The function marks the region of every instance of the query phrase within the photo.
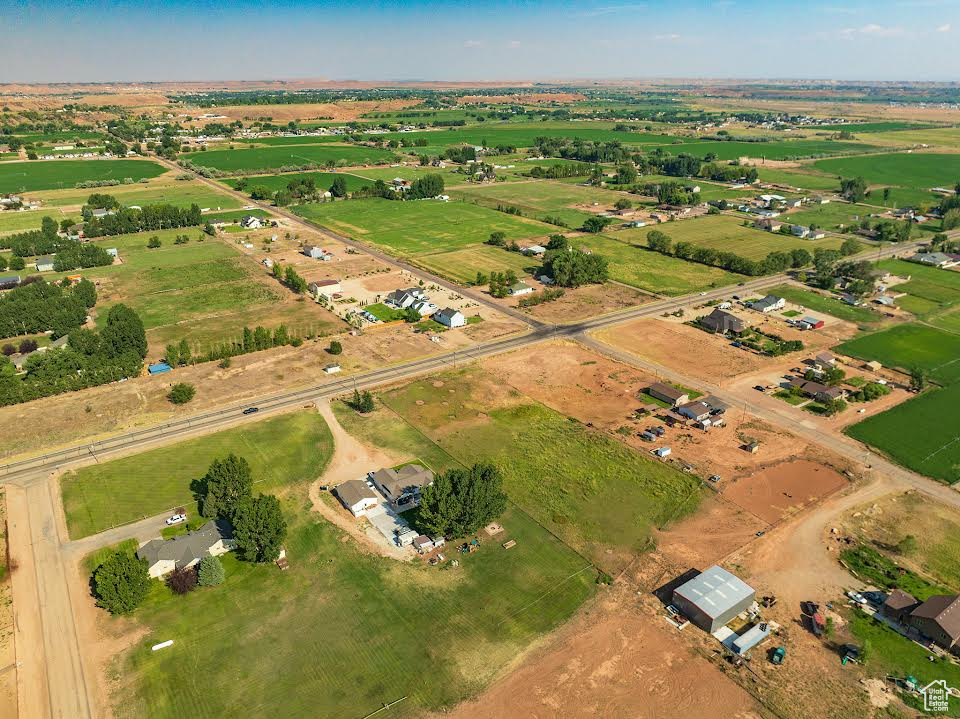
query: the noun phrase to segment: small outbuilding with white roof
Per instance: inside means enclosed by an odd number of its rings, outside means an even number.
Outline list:
[[[755,600],[755,590],[733,574],[718,566],[712,566],[673,591],[673,605],[695,625],[710,633],[714,632],[751,606]]]

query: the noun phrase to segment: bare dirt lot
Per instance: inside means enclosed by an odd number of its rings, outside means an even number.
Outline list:
[[[723,496],[748,512],[770,523],[775,523],[787,515],[799,511],[807,504],[848,484],[847,480],[835,470],[808,460],[795,460],[774,465],[726,484],[723,489]]]
[[[528,717],[532,719],[590,717],[676,718],[689,716],[746,719],[763,716],[753,698],[707,661],[686,647],[663,620],[640,613],[629,584],[613,588],[527,657],[514,671],[473,701],[463,704],[446,716],[461,719]]]
[[[312,104],[246,105],[217,107],[215,112],[232,120],[254,119],[271,116],[273,122],[305,121],[322,119],[328,121],[348,121],[360,118],[363,114],[373,112],[387,112],[404,109],[419,102],[416,100],[388,100],[384,101],[346,101],[334,103]],[[210,120],[197,120],[196,124],[202,124]]]
[[[632,288],[612,283],[601,285],[588,285],[578,288],[565,290],[565,294],[559,299],[541,304],[525,310],[530,315],[545,322],[558,323],[570,322],[598,316],[626,308],[638,306],[652,300],[651,297]]]

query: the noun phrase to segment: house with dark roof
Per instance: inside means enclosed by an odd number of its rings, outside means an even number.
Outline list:
[[[799,388],[803,396],[809,397],[821,402],[825,402],[837,399],[843,399],[846,395],[845,391],[840,387],[828,386],[818,382],[807,380],[801,377],[797,377],[790,381],[790,385]]]
[[[672,407],[676,407],[689,401],[689,395],[685,392],[665,383],[657,382],[652,384],[647,388],[646,393],[658,400],[666,402]]]
[[[18,275],[12,275],[8,276],[4,276],[0,277],[0,290],[5,290],[12,289],[20,285],[21,281],[21,277]]]
[[[205,556],[219,556],[235,548],[231,525],[225,520],[211,520],[198,530],[167,540],[157,539],[147,542],[137,550],[137,557],[147,562],[149,575],[153,578],[159,578],[177,569],[188,568],[198,564]]]
[[[714,309],[709,315],[699,318],[699,324],[706,329],[714,333],[726,333],[741,334],[747,327],[745,322],[731,313],[719,309]]]
[[[921,635],[946,649],[954,650],[960,641],[960,595],[933,595],[922,603],[911,595],[898,589],[893,589],[880,609],[882,615],[915,630]]]
[[[446,308],[437,312],[433,315],[433,319],[441,325],[451,328],[461,327],[466,325],[466,319],[460,311],[452,308]]]
[[[678,413],[685,417],[701,422],[709,419],[712,409],[706,402],[697,400],[681,405],[678,409]]]
[[[54,267],[54,256],[42,256],[35,259],[35,266],[38,272],[42,272],[53,271]]]
[[[434,472],[418,464],[410,464],[402,467],[398,470],[390,468],[385,468],[369,473],[368,477],[385,498],[399,510],[408,509],[418,505],[422,489],[432,484],[434,479]]]

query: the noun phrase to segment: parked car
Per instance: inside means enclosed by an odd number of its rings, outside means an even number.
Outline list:
[[[708,479],[710,481],[715,483],[720,481],[721,479],[722,478],[718,475],[711,475]]]
[[[761,392],[765,392],[766,388],[761,385],[757,385],[753,387],[753,389]]]
[[[248,415],[253,414],[259,411],[259,407],[248,407],[242,411],[243,416],[244,415]]]
[[[175,514],[165,520],[165,525],[171,526],[185,522],[187,518],[185,514]]]

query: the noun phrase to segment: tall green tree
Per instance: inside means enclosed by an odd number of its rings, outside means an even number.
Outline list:
[[[251,469],[246,459],[231,453],[226,457],[212,462],[203,480],[205,491],[202,509],[203,516],[226,519],[232,522],[239,506],[251,496],[253,483]]]
[[[502,474],[496,466],[488,462],[480,462],[469,468],[454,468],[435,477],[434,482],[422,492],[417,522],[421,530],[433,536],[462,537],[472,533],[502,514],[506,507],[506,495],[503,490]]]
[[[239,555],[243,560],[257,562],[269,562],[277,559],[287,532],[287,526],[281,510],[279,501],[276,496],[259,494],[255,497],[245,499],[237,509],[233,523],[234,537]]]
[[[93,576],[94,592],[97,599],[97,604],[114,614],[127,614],[133,611],[149,593],[150,579],[146,564],[128,552],[115,552],[96,569]]]

